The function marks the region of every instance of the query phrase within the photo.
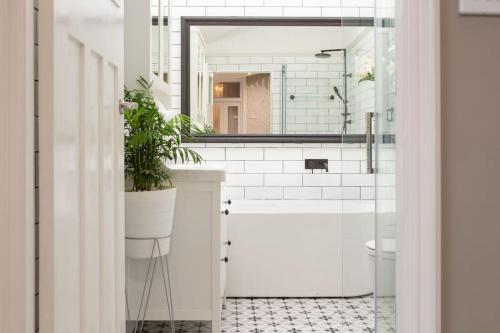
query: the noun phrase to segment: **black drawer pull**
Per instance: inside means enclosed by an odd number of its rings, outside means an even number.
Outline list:
[[[226,209],[221,212],[223,215],[229,215],[229,211],[230,210]]]
[[[220,260],[223,262],[228,263],[229,259],[230,258],[226,257]]]
[[[226,204],[229,205],[233,204],[232,203],[231,199],[228,200],[223,202]]]
[[[229,239],[226,243],[225,241],[225,245],[230,246],[231,246],[232,243]]]

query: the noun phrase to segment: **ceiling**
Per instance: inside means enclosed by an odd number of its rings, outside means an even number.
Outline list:
[[[321,26],[202,26],[198,26],[191,29],[199,29],[207,45],[207,54],[211,55],[226,54],[313,54],[318,52],[323,49],[348,48],[351,43],[363,32],[374,28],[368,27],[343,27]]]

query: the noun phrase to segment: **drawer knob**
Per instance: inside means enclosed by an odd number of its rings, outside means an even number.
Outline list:
[[[226,203],[224,204],[231,205],[232,202],[230,198],[229,200],[223,202]]]
[[[226,243],[225,241],[225,245],[230,246],[231,246],[232,243],[229,239]]]
[[[221,260],[221,261],[226,263],[230,260],[228,259],[230,258],[226,257],[222,259]]]
[[[221,212],[223,215],[229,215],[229,211],[230,210],[226,209]]]

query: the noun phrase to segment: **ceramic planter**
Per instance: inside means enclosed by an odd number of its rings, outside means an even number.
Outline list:
[[[176,187],[163,190],[136,192],[125,192],[125,198],[126,246],[126,253],[127,257],[138,259],[145,259],[151,257],[154,240],[158,238],[162,255],[168,254],[170,247],[170,236],[172,232],[176,193]],[[156,248],[154,252],[154,257],[158,256],[158,251]]]

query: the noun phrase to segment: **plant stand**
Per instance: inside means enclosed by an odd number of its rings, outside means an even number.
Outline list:
[[[159,241],[163,239],[170,238],[170,234],[169,236],[154,238],[142,238],[126,237],[126,240],[152,240],[153,244],[150,257],[149,258],[148,266],[140,303],[134,328],[130,333],[142,333],[143,331],[154,277],[158,262],[160,263],[161,273],[170,320],[171,333],[175,333],[175,328],[174,315],[170,277],[168,258],[168,254],[162,254],[161,251]],[[130,313],[127,288],[126,286],[126,300],[128,321],[131,318]],[[165,263],[163,262],[162,257],[165,256]]]

